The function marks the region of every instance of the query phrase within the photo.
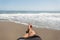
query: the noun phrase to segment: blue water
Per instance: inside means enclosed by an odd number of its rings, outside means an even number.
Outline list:
[[[0,10],[0,14],[19,14],[17,13],[26,14],[26,13],[29,14],[30,12],[30,14],[34,13],[33,14],[39,13],[37,14],[42,13],[60,13],[60,11],[10,11]]]

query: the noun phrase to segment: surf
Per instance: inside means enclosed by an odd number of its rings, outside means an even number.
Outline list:
[[[34,14],[32,13],[28,14],[30,13],[26,14],[22,14],[20,13],[18,14],[0,14],[0,21],[8,21],[16,23],[22,24],[26,25],[30,23],[34,26],[38,28],[44,28],[53,29],[60,30],[60,26],[59,28],[60,24],[60,14],[58,13],[42,13],[36,14],[38,13]]]

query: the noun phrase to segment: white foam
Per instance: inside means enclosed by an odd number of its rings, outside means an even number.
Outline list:
[[[37,14],[0,14],[0,20],[7,19],[9,21],[17,23],[25,24],[26,25],[30,23],[38,28],[40,27],[41,28],[48,28],[53,29],[60,30],[60,13],[41,13]]]

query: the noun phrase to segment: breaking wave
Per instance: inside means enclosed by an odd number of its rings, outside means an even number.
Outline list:
[[[30,23],[31,24],[38,28],[40,27],[41,28],[46,28],[53,29],[60,30],[60,13],[41,13],[37,14],[0,14],[0,21],[8,21],[18,23],[25,24],[26,25]]]

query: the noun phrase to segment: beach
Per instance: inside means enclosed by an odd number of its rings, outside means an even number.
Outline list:
[[[0,22],[0,40],[16,40],[20,37],[22,37],[25,33],[27,29],[28,26],[26,25],[16,23],[12,22]],[[36,32],[36,34],[40,36],[42,40],[60,40],[60,30],[56,30],[43,28],[37,28],[33,27],[33,28]]]

